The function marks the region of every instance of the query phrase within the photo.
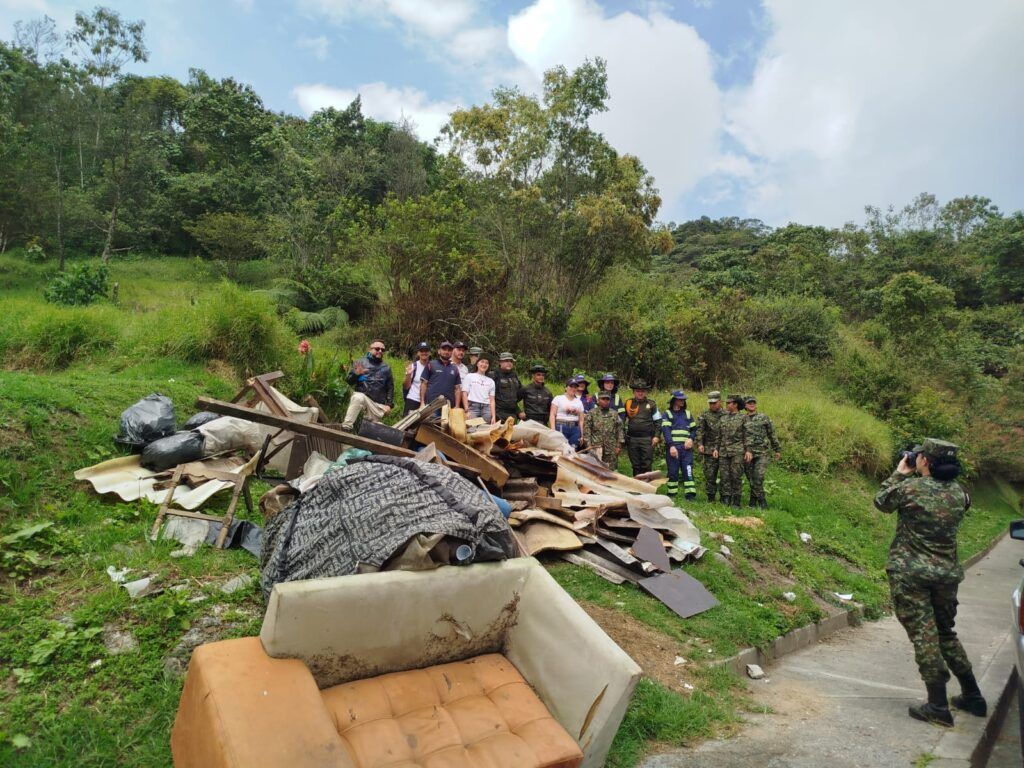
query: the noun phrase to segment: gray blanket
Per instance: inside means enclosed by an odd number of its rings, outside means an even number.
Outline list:
[[[262,588],[267,597],[276,582],[357,574],[361,565],[380,568],[418,534],[443,534],[452,544],[468,543],[474,550],[473,561],[498,560],[516,556],[516,547],[510,528],[498,509],[480,488],[444,466],[397,457],[371,456],[327,473],[316,487],[271,518],[264,531],[261,571]]]

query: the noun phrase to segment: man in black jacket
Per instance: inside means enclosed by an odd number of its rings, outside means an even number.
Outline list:
[[[373,340],[366,356],[354,362],[346,377],[346,382],[354,388],[342,426],[344,430],[352,431],[357,419],[361,413],[364,419],[373,422],[379,422],[392,410],[394,398],[394,383],[390,366],[382,360],[386,346],[382,340]]]

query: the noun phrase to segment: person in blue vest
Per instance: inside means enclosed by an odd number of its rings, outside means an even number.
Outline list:
[[[691,413],[687,408],[687,396],[682,390],[675,390],[672,394],[667,411],[663,413],[662,429],[666,450],[666,461],[668,473],[666,488],[669,494],[674,496],[678,493],[680,472],[682,470],[682,481],[683,491],[687,500],[696,498],[696,490],[693,471],[693,456],[694,438],[696,434],[696,423]]]

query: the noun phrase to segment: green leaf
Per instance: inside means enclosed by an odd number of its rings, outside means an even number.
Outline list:
[[[24,734],[16,734],[11,737],[11,743],[14,748],[20,750],[26,749],[30,747],[32,743],[30,738]]]
[[[10,544],[27,539],[54,525],[53,521],[43,521],[25,527],[13,533],[0,538],[0,543]]]

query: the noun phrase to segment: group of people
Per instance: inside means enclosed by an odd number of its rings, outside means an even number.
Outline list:
[[[770,417],[758,411],[756,396],[728,395],[723,411],[721,392],[708,393],[708,409],[695,420],[687,405],[686,392],[674,390],[664,412],[648,397],[650,386],[641,379],[631,383],[632,398],[620,396],[620,380],[611,372],[598,378],[596,395],[589,392],[590,383],[583,374],[566,379],[564,392],[554,396],[546,384],[547,368],[539,363],[529,368],[530,381],[524,385],[515,369],[516,359],[510,351],[499,354],[497,370],[480,347],[469,347],[460,341],[439,344],[435,358],[427,341],[415,345],[414,358],[406,367],[402,384],[406,414],[443,395],[452,407],[464,408],[468,417],[492,424],[509,419],[538,421],[561,433],[573,448],[588,451],[614,470],[625,446],[634,477],[650,472],[659,443],[664,447],[668,478],[666,488],[671,496],[682,492],[688,500],[697,496],[694,468],[695,453],[703,459],[706,499],[740,507],[744,475],[749,483],[749,507],[766,507],[765,470],[772,459],[780,459],[781,446]],[[351,431],[360,415],[368,421],[381,421],[394,407],[394,379],[389,365],[384,361],[385,343],[374,339],[365,357],[352,364],[346,378],[354,390],[342,427]]]

